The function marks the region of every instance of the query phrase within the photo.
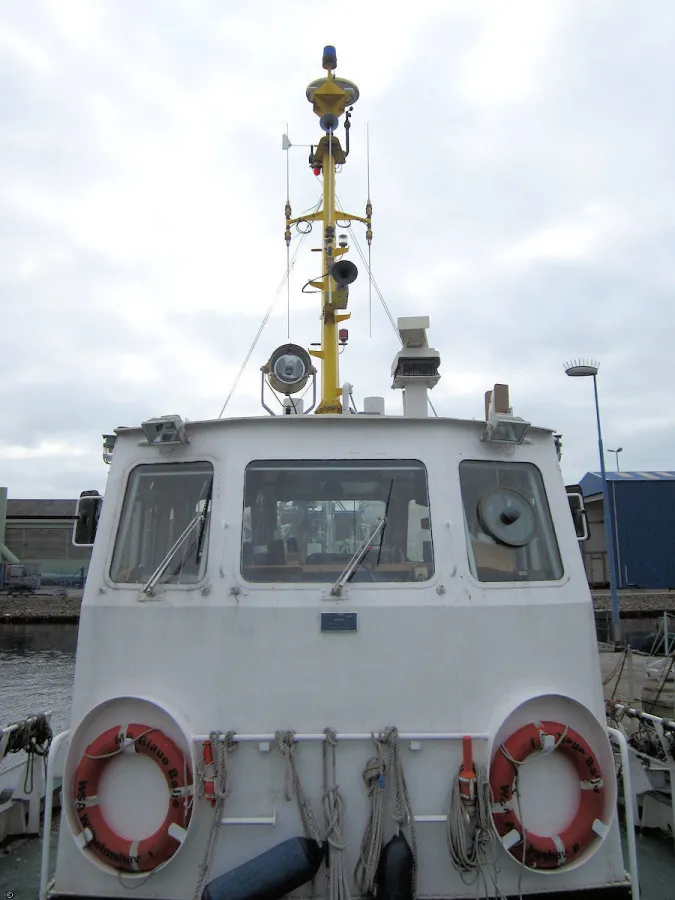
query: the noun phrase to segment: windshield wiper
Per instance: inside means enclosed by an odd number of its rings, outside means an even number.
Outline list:
[[[181,534],[144,586],[142,592],[149,595],[153,594],[156,585],[177,553],[185,543],[196,526],[205,520],[206,516],[205,512],[196,515]]]
[[[203,511],[201,515],[201,522],[197,541],[196,556],[196,562],[199,566],[202,557],[203,543],[213,491],[213,477],[210,483],[208,494],[206,498]]]
[[[370,547],[370,543],[377,535],[384,526],[386,522],[386,517],[379,518],[374,526],[355,552],[345,568],[331,589],[330,595],[339,597],[345,584],[350,578]]]
[[[386,524],[388,516],[390,503],[394,484],[394,480],[392,477],[391,481],[384,512],[384,520]],[[381,558],[384,541],[384,533],[385,529],[383,528],[381,533],[377,561],[377,566],[379,566]]]

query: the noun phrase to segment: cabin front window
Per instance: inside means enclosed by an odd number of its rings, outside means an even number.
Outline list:
[[[559,580],[563,574],[563,567],[541,474],[537,467],[529,463],[499,463],[467,460],[460,463],[459,469],[470,569],[475,578],[484,582],[533,581]]]
[[[110,571],[112,581],[145,584],[159,568],[163,568],[160,578],[161,583],[195,583],[201,579],[205,569],[209,518],[214,470],[209,462],[139,465],[130,473]]]
[[[290,461],[269,460],[252,462],[246,469],[241,566],[243,577],[250,582],[335,582],[357,554],[357,563],[349,580],[355,582],[388,582],[423,581],[431,578],[434,570],[431,537],[426,469],[419,461],[315,460]]]

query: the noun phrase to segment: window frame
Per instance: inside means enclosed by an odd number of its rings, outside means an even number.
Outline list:
[[[180,470],[186,467],[201,467],[210,471],[211,478],[209,510],[204,531],[198,577],[190,581],[166,581],[161,578],[156,587],[186,591],[195,589],[202,585],[208,574],[211,545],[213,509],[216,490],[216,468],[213,460],[202,458],[167,462],[154,460],[141,462],[134,465],[126,472],[123,484],[118,522],[111,545],[109,562],[105,571],[106,580],[116,589],[135,588],[146,583],[171,547],[167,546],[162,556],[140,581],[120,581],[113,575],[120,536],[129,526],[133,512],[133,503],[129,508],[128,514],[124,514],[135,474],[142,469],[162,467],[168,475],[170,469]]]
[[[296,469],[320,470],[328,473],[332,470],[372,468],[374,472],[401,469],[419,471],[423,476],[427,502],[425,515],[420,518],[428,518],[429,528],[423,530],[429,534],[430,561],[405,560],[413,570],[413,566],[426,566],[430,574],[423,580],[396,580],[356,581],[351,583],[363,588],[423,588],[437,579],[439,570],[435,555],[429,482],[429,469],[427,463],[415,458],[358,458],[350,456],[326,458],[317,457],[307,458],[256,458],[248,460],[243,471],[243,493],[240,514],[241,529],[239,547],[238,577],[252,590],[269,590],[273,585],[275,589],[318,589],[323,590],[332,585],[344,567],[336,563],[336,571],[326,575],[325,580],[287,580],[275,579],[250,581],[244,566],[244,550],[247,513],[250,508],[247,504],[247,488],[249,473],[253,467],[266,467],[273,470]],[[410,540],[407,532],[406,541]],[[345,565],[349,557],[345,557]]]
[[[466,545],[466,560],[469,575],[476,584],[484,588],[526,588],[536,586],[556,587],[567,582],[567,576],[562,550],[548,494],[546,481],[540,467],[530,460],[519,460],[511,461],[468,458],[460,460],[458,467],[459,495],[462,512],[464,534]],[[549,563],[552,572],[559,571],[559,576],[542,579],[519,578],[511,579],[482,579],[478,574],[480,568],[490,568],[485,566],[480,567],[476,564],[473,545],[474,541],[470,529],[462,482],[462,467],[468,464],[494,470],[503,470],[511,466],[518,466],[522,471],[528,469],[533,473],[535,480],[533,484],[540,494],[541,508],[546,515],[537,514],[537,531],[544,541],[549,557]],[[493,539],[494,543],[485,545],[509,548],[508,544],[503,544]],[[486,494],[477,499],[477,505],[483,497],[493,492],[494,488]],[[524,548],[513,545],[510,549],[518,551]],[[517,490],[509,485],[509,490]]]

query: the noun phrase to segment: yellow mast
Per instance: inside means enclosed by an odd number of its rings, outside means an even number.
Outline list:
[[[339,379],[339,324],[351,317],[346,311],[348,299],[348,285],[356,278],[357,269],[350,261],[340,259],[349,249],[344,240],[337,244],[336,221],[358,221],[366,224],[366,239],[370,245],[372,238],[371,220],[372,208],[368,198],[365,218],[338,210],[335,195],[335,165],[344,165],[349,151],[349,111],[346,115],[347,145],[344,150],[335,134],[341,114],[358,100],[359,93],[355,84],[334,75],[337,62],[334,46],[326,46],[323,55],[323,67],[327,73],[326,77],[314,81],[308,87],[306,93],[325,133],[310,155],[310,163],[316,176],[323,173],[323,207],[316,213],[292,219],[290,204],[286,203],[286,243],[290,244],[291,226],[300,222],[323,221],[323,242],[320,250],[322,262],[322,276],[309,283],[322,292],[322,337],[320,350],[309,350],[310,354],[321,359],[321,398],[316,410],[316,414],[333,414],[342,412],[341,396],[342,392]]]

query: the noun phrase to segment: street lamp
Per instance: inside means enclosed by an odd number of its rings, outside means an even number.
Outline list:
[[[593,381],[598,437],[598,444],[603,495],[605,532],[608,556],[611,606],[612,636],[616,646],[621,643],[621,630],[619,604],[616,579],[615,548],[612,517],[610,512],[608,484],[606,475],[600,417],[597,383],[597,375],[600,363],[592,360],[576,360],[569,363],[564,363],[565,373],[571,377],[592,377]],[[623,448],[620,448],[614,452],[618,453]]]
[[[623,447],[618,447],[616,450],[608,448],[607,452],[616,454],[615,455],[616,461],[616,471],[619,472],[620,470],[619,463],[618,454],[623,451]]]

